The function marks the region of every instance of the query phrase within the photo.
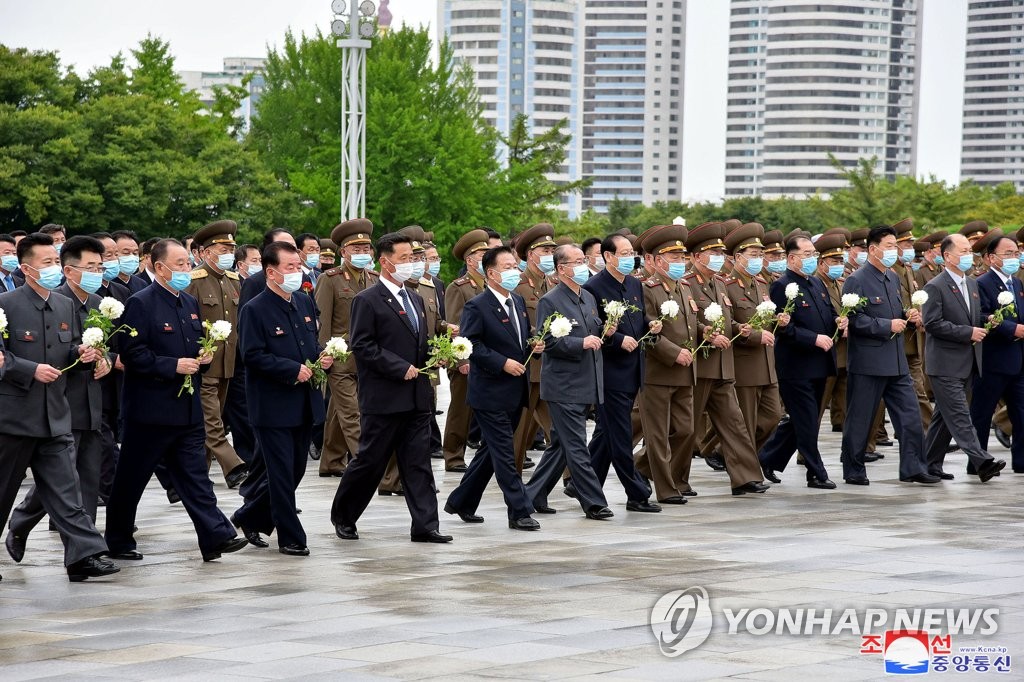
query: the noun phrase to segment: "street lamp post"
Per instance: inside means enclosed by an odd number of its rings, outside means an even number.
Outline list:
[[[366,52],[372,44],[369,39],[375,33],[374,20],[376,5],[370,0],[351,0],[351,6],[344,0],[332,0],[332,10],[336,16],[331,26],[332,33],[337,37],[336,45],[342,52],[341,96],[340,201],[340,221],[365,215],[365,202],[366,72]]]

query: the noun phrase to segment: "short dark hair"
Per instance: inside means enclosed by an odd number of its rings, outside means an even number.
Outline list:
[[[800,235],[791,239],[785,239],[784,241],[785,251],[787,256],[799,250],[799,241],[804,240],[810,241],[809,237],[805,235]]]
[[[953,248],[955,240],[954,239],[954,235],[951,234],[943,238],[940,244],[940,253],[944,256],[947,252]]]
[[[614,255],[617,251],[616,239],[620,239],[628,241],[624,236],[617,234],[611,234],[604,238],[604,239],[601,243],[601,248],[602,258],[604,253],[611,253]],[[587,249],[583,248],[585,254]]]
[[[141,254],[143,257],[150,254],[153,248],[162,239],[158,237],[153,237],[143,242],[140,248]]]
[[[396,232],[383,234],[376,242],[375,249],[380,256],[390,255],[394,254],[395,246],[399,244],[412,244],[412,238]]]
[[[585,255],[589,249],[596,244],[602,245],[600,249],[602,253],[605,251],[604,244],[608,239],[603,240],[597,237],[589,237],[583,241],[581,247]]]
[[[17,247],[17,255],[19,262],[23,262],[30,254],[33,248],[40,245],[53,246],[55,241],[50,235],[37,232],[27,235],[18,242]]]
[[[152,263],[162,262],[166,257],[170,246],[177,245],[184,248],[183,244],[175,238],[165,238],[163,239],[158,239],[156,243],[152,246],[150,253],[150,258]]]
[[[1010,241],[1016,244],[1013,239],[1004,235],[998,238],[992,239],[986,246],[985,251],[986,255],[990,255],[994,254],[997,249],[1000,242],[1004,240]]]
[[[262,260],[264,267],[278,267],[280,264],[280,259],[281,253],[287,253],[296,254],[300,253],[296,247],[287,242],[270,242],[262,252]]]
[[[486,272],[490,268],[495,267],[499,256],[503,254],[509,254],[514,256],[518,263],[518,257],[510,247],[504,246],[500,246],[498,247],[493,247],[485,251],[482,257],[481,264],[482,269]]]
[[[12,245],[18,244],[13,235],[7,234],[0,234],[0,242],[8,243]]]
[[[311,240],[315,241],[319,248],[319,238],[316,234],[309,232],[298,234],[298,236],[295,239],[296,245],[300,250],[304,248],[305,241]]]
[[[498,239],[502,239],[500,234],[495,230],[491,228],[487,227],[483,227],[479,228],[486,232],[489,239],[494,238]]]
[[[9,233],[11,237],[25,237],[28,233],[24,230],[17,229],[19,230],[13,230]]]
[[[867,240],[867,246],[879,245],[883,238],[890,235],[896,238],[897,236],[896,232],[890,225],[878,225],[870,229]]]
[[[133,241],[138,245],[139,241],[138,235],[134,231],[128,230],[118,230],[111,233],[111,237],[116,241],[123,239],[129,239]]]
[[[38,232],[43,234],[52,235],[57,233],[61,233],[66,234],[66,228],[62,225],[51,223],[49,223],[39,228]]]
[[[559,245],[555,250],[553,260],[556,267],[567,262],[568,260],[567,254],[570,249],[579,249],[579,247],[574,244]]]
[[[276,242],[276,236],[282,233],[286,233],[290,235],[290,231],[285,228],[280,227],[270,228],[264,235],[262,246],[264,250],[271,244]]]
[[[98,231],[88,235],[97,239],[103,239],[112,238],[112,235],[108,232],[102,231]]]
[[[67,240],[62,248],[60,255],[61,265],[67,265],[69,261],[80,262],[84,253],[93,253],[98,255],[102,258],[105,252],[105,248],[102,242],[93,237],[83,236],[73,236]]]
[[[236,265],[249,257],[249,252],[252,250],[258,250],[258,247],[252,244],[243,244],[236,248],[234,256]]]

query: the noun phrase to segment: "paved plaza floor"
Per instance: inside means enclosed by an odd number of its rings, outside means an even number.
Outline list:
[[[313,461],[297,493],[312,556],[294,558],[254,546],[204,565],[190,523],[180,505],[170,506],[154,479],[144,496],[138,519],[141,562],[122,562],[120,574],[70,585],[64,575],[60,539],[42,524],[29,539],[26,557],[19,566],[0,553],[0,680],[60,679],[333,679],[356,680],[470,679],[755,680],[868,680],[884,676],[882,655],[860,653],[862,638],[848,629],[839,634],[750,634],[747,622],[731,635],[724,609],[858,609],[999,609],[996,634],[954,635],[951,644],[1006,646],[1011,656],[1024,655],[1024,477],[1007,471],[986,485],[964,475],[965,456],[954,452],[946,463],[956,480],[931,487],[898,483],[896,448],[884,448],[885,460],[869,465],[870,488],[840,485],[837,491],[808,490],[795,463],[766,495],[731,496],[727,476],[695,461],[692,482],[700,496],[659,514],[627,513],[621,485],[611,477],[605,488],[616,517],[606,521],[586,520],[576,502],[556,491],[551,498],[556,516],[537,515],[543,530],[531,533],[508,530],[501,495],[493,482],[480,509],[487,522],[472,526],[442,513],[441,530],[456,537],[451,546],[409,543],[409,517],[402,497],[376,497],[359,523],[360,541],[337,540],[328,516],[337,479],[319,478]],[[665,593],[698,587],[709,594],[713,623],[710,635],[699,647],[672,658],[663,655],[649,622],[652,608]],[[840,482],[839,435],[831,433],[826,417],[822,448],[833,479]],[[441,503],[459,478],[433,461]],[[226,514],[240,505],[215,470],[216,491]],[[1021,679],[1024,663],[1014,662],[1009,678]],[[1008,460],[1010,455],[993,440],[994,452]],[[996,672],[953,673],[967,679]],[[756,632],[768,616],[749,624]]]

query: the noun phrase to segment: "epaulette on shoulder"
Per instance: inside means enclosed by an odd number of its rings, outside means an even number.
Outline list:
[[[753,279],[758,282],[762,284],[768,285],[769,283],[765,278],[763,275],[759,274],[760,275],[756,275]]]
[[[724,275],[720,273],[716,273],[712,276],[716,279],[724,283],[734,279],[732,276]]]
[[[436,287],[432,280],[431,280],[423,276],[418,282],[420,286],[426,286],[430,288],[436,288]]]
[[[737,278],[734,276],[728,276],[720,277],[716,275],[716,277],[719,277],[719,281],[723,282],[725,284],[731,284],[736,282]]]
[[[696,278],[697,274],[696,271],[692,271],[687,273],[682,277],[682,279],[687,280]]]
[[[342,272],[342,267],[341,266],[332,268],[324,272],[323,274],[330,277],[336,276]]]
[[[661,283],[660,279],[656,277],[651,277],[644,281],[645,285],[652,288],[660,285]]]
[[[197,269],[192,271],[191,276],[193,280],[205,278],[210,274],[204,269]]]
[[[365,275],[378,278],[380,277],[380,273],[375,270],[365,270]]]
[[[451,283],[459,286],[463,285],[472,281],[470,277],[466,275],[455,280]]]
[[[237,272],[231,271],[225,271],[225,275],[230,279],[236,280],[240,280],[240,278]]]

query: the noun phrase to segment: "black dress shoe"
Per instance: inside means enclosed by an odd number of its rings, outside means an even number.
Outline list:
[[[176,490],[172,488],[166,491],[167,498],[170,504],[174,504],[180,502],[181,499],[179,495]]]
[[[868,486],[870,483],[869,479],[862,477],[854,477],[850,478],[844,478],[844,482],[849,485]]]
[[[772,483],[778,484],[782,482],[781,481],[770,468],[766,468],[762,467],[762,472],[765,480],[767,480]]]
[[[528,449],[532,451],[544,451],[547,445],[544,440],[534,440],[531,444]]]
[[[231,553],[239,551],[248,545],[249,541],[244,537],[236,537],[226,540],[209,552],[203,554],[203,562],[209,562],[218,559],[225,553]]]
[[[136,550],[126,550],[119,552],[107,552],[106,556],[111,559],[133,561],[143,560],[144,555]]]
[[[807,482],[807,487],[810,488],[831,490],[837,487],[835,483],[828,479],[822,480],[812,476]]]
[[[557,510],[548,506],[542,505],[538,505],[534,504],[534,509],[536,513],[545,514],[556,514]]]
[[[585,516],[590,519],[597,520],[602,520],[610,518],[614,516],[613,512],[608,507],[595,506],[585,511]]]
[[[308,556],[310,553],[308,547],[297,544],[291,544],[285,546],[279,547],[279,552],[286,555],[293,556]]]
[[[627,511],[653,513],[662,511],[661,507],[657,504],[652,503],[647,500],[634,501],[627,501],[626,506]]]
[[[660,504],[679,505],[686,504],[687,500],[685,496],[679,495],[657,500]]]
[[[752,481],[731,489],[734,496],[740,496],[749,493],[764,493],[771,487],[763,482]]]
[[[256,531],[244,527],[240,529],[247,542],[258,548],[265,548],[269,547],[269,543],[262,539],[261,535]]]
[[[479,441],[467,440],[466,447],[474,450],[478,450],[481,446],[481,442]]]
[[[446,471],[451,472],[465,473],[468,469],[468,466],[464,464],[457,464],[449,467],[446,467]]]
[[[1006,462],[1003,460],[996,460],[988,460],[979,468],[978,473],[981,482],[986,482],[999,473],[1006,466]]]
[[[531,469],[535,467],[535,463],[530,457],[525,457],[523,464],[523,469],[526,470]]]
[[[866,463],[872,463],[883,458],[876,453],[871,453],[865,452],[862,457],[863,461]]]
[[[704,458],[706,464],[715,471],[726,471],[726,466],[724,458],[717,450]]]
[[[890,439],[885,439],[881,440],[876,440],[874,445],[881,447],[889,447],[894,446],[894,441]]]
[[[532,531],[539,530],[541,526],[537,521],[529,517],[525,517],[513,520],[509,520],[509,528],[515,530]]]
[[[960,449],[958,445],[954,442],[947,446],[946,451],[948,453],[954,452],[959,450]]]
[[[682,496],[687,497],[694,497],[698,496],[698,493],[694,490],[689,490],[680,492]]]
[[[319,476],[324,478],[331,477],[342,477],[344,473],[344,470],[340,471],[336,471],[320,472]]]
[[[235,488],[245,481],[249,474],[247,465],[243,463],[238,465],[225,475],[225,481],[228,488],[231,489]]]
[[[120,568],[111,562],[105,560],[94,556],[83,559],[67,566],[67,574],[70,582],[80,582],[92,577],[101,577],[113,574],[119,572]]]
[[[26,539],[15,535],[13,531],[9,531],[6,537],[5,544],[9,555],[15,563],[20,563],[24,556],[26,545]]]
[[[458,515],[460,519],[466,523],[484,523],[484,517],[475,514],[462,512],[457,510],[450,504],[446,504],[444,507],[444,511],[449,514]]]
[[[566,481],[562,492],[567,496],[574,499],[578,499],[579,495],[577,490],[575,486],[571,480]]]
[[[940,482],[941,478],[928,473],[921,473],[906,477],[901,477],[900,482],[912,482],[924,484],[932,484]]]
[[[946,472],[943,470],[930,470],[928,473],[933,476],[937,477],[941,480],[954,480],[954,475]]]
[[[322,453],[322,448],[317,447],[315,443],[311,443],[308,451],[308,455],[311,460],[316,461],[320,461]]]
[[[430,454],[431,459],[444,459],[443,450],[439,448],[440,449],[433,450]]]
[[[397,490],[392,491],[386,490],[378,490],[378,496],[404,496],[404,489],[400,488]]]
[[[433,543],[442,544],[452,542],[453,537],[448,535],[441,535],[437,530],[433,530],[426,533],[411,535],[411,541],[421,543]]]
[[[355,524],[339,524],[335,524],[335,529],[337,537],[348,540],[357,540],[359,537]]]
[[[994,424],[993,423],[993,428],[997,441],[1006,448],[1010,450],[1012,443],[1011,435]]]

